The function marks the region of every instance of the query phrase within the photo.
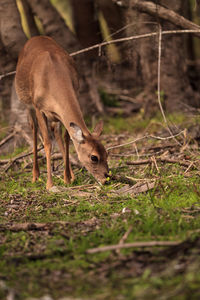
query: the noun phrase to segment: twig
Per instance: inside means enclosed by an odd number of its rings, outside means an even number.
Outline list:
[[[160,87],[161,77],[161,58],[162,40],[162,29],[160,23],[159,25],[159,31],[158,48],[158,61],[157,82],[157,88],[158,102],[163,119],[170,134],[174,138],[175,142],[182,146],[180,142],[175,138],[169,126],[163,109],[161,101],[161,91]]]
[[[173,139],[178,136],[182,134],[184,134],[185,130],[183,130],[178,133],[177,134],[166,137],[155,136],[153,135],[149,135],[149,137],[160,140],[166,140]]]
[[[136,142],[134,145],[135,151],[137,155],[138,160],[139,158],[139,154]]]
[[[146,181],[147,182],[138,182],[132,186],[127,188],[127,189],[120,191],[121,190],[117,191],[120,193],[127,194],[128,192],[128,194],[132,193],[130,194],[136,194],[134,195],[146,192],[154,188],[156,183],[156,180],[151,180],[150,182]]]
[[[122,147],[129,145],[130,145],[144,139],[149,137],[149,135],[145,135],[147,136],[140,137],[135,139],[135,140],[125,143],[109,147],[105,150],[109,151],[110,151],[110,150]]]
[[[127,239],[133,228],[132,224],[131,227],[130,225],[128,229],[120,240],[119,242],[120,246],[122,243],[123,245],[126,239]]]
[[[119,245],[123,245],[126,240],[131,232],[133,228],[133,226],[131,225],[122,237],[119,242]],[[118,255],[120,253],[120,249],[117,249],[116,252]]]
[[[116,157],[136,157],[138,159],[142,157],[147,157],[152,156],[152,152],[145,152],[145,150],[153,150],[153,154],[158,156],[158,155],[163,153],[166,150],[164,149],[168,149],[172,148],[177,147],[177,144],[168,144],[164,145],[156,145],[141,149],[143,150],[143,154],[136,153],[133,149],[130,151],[126,153],[114,154],[116,153],[109,153],[109,156]]]
[[[109,45],[115,43],[119,43],[134,40],[145,38],[152,37],[156,36],[158,34],[157,32],[154,32],[150,33],[138,35],[135,35],[128,37],[116,39],[110,41],[104,42],[97,44],[94,45],[71,53],[70,56],[73,56],[90,51],[97,48]],[[184,29],[186,30],[170,30],[164,31],[163,30],[162,35],[176,34],[195,33],[199,33],[200,35],[200,29],[196,30]]]
[[[188,168],[189,166],[191,169],[191,162],[189,161],[181,161],[176,159],[166,158],[157,158],[157,162],[161,162],[170,163],[176,164],[176,163],[180,165]],[[151,159],[148,159],[144,160],[140,160],[131,162],[127,161],[126,164],[129,165],[140,165],[152,163],[152,160]]]
[[[0,142],[0,147],[10,140],[12,138],[13,138],[16,132],[15,131],[11,133],[2,140]]]
[[[130,153],[123,153],[119,154],[109,153],[109,156],[116,157],[136,157],[134,158],[138,159],[142,157],[145,157],[152,156],[152,153],[139,154],[138,152],[138,155],[133,152],[128,152]],[[158,154],[157,155],[161,153],[161,151],[156,151],[158,152],[154,152],[154,154]]]
[[[125,176],[119,175],[115,175],[111,176],[111,179],[115,181],[128,184],[132,185],[135,184],[135,181]]]
[[[69,157],[70,163],[75,166],[81,168],[82,166],[78,160],[73,156],[70,154]],[[63,159],[63,157],[61,153],[54,153],[52,156],[52,160],[56,160]]]
[[[200,26],[190,21],[174,11],[167,8],[157,3],[158,2],[154,3],[150,1],[144,1],[132,0],[130,4],[131,5],[124,5],[123,1],[122,1],[118,1],[123,4],[121,6],[128,8],[136,9],[141,12],[146,13],[155,17],[158,18],[162,19],[184,29],[200,29]],[[117,0],[112,0],[115,2],[118,4]]]
[[[143,34],[139,35],[135,35],[128,37],[116,39],[110,41],[104,42],[97,44],[94,45],[71,53],[70,56],[74,56],[90,51],[94,49],[103,47],[111,44],[124,42],[134,40],[151,37],[157,36],[158,33],[157,32],[153,32],[151,33]],[[187,29],[183,30],[174,30],[162,31],[162,35],[178,34],[195,33],[199,33],[200,35],[200,30],[196,30]],[[16,73],[16,71],[13,71],[8,73],[0,75],[0,80],[5,77]]]
[[[153,155],[151,158],[152,163],[153,162],[158,173],[160,173],[157,163],[155,156]]]
[[[187,169],[185,170],[184,174],[186,174],[191,168],[194,164],[194,162],[191,162]]]
[[[165,116],[165,115],[161,102],[160,84],[161,74],[161,57],[162,35],[162,29],[160,23],[159,25],[159,29],[158,50],[158,63],[157,80],[157,88],[158,102],[160,109],[162,115],[165,123],[170,134],[173,135],[171,131],[168,126],[167,120]]]
[[[74,190],[79,189],[77,190],[86,189],[91,189],[96,187],[96,185],[94,184],[84,184],[86,185],[82,185],[67,187],[66,190]]]
[[[105,150],[110,151],[111,149],[115,149],[117,148],[126,146],[137,142],[146,138],[151,138],[161,140],[166,140],[171,139],[180,135],[184,133],[184,130],[182,130],[182,131],[175,135],[171,135],[167,137],[163,137],[151,135],[146,135],[142,137],[136,138],[136,139],[126,143],[121,144],[114,146],[109,147]]]
[[[31,151],[27,153],[23,153],[11,159],[6,160],[2,160],[1,159],[0,164],[8,163],[7,164],[4,168],[4,171],[7,172],[13,164],[14,163],[18,160],[19,160],[32,154],[33,154],[33,151]],[[38,150],[38,152],[45,147],[41,146]]]
[[[0,75],[0,80],[1,80],[5,77],[12,75],[13,75],[17,72],[16,71],[12,71],[10,72],[9,72],[5,74]]]
[[[148,242],[139,242],[129,243],[114,245],[100,247],[89,249],[86,252],[90,254],[98,253],[107,251],[111,251],[119,249],[133,248],[148,247],[163,247],[176,246],[180,244],[182,242],[180,241],[150,241]]]

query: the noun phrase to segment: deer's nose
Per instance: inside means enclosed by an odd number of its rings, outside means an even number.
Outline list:
[[[103,175],[105,176],[103,177],[97,181],[99,182],[99,183],[104,185],[107,181],[108,176],[109,177],[108,173],[104,173]]]

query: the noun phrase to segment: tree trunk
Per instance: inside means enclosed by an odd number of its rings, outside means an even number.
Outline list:
[[[164,105],[167,110],[173,112],[176,110],[182,110],[184,102],[186,105],[199,106],[199,97],[192,89],[186,72],[187,68],[185,58],[186,44],[184,43],[185,39],[182,35],[167,35],[162,37],[162,45],[161,68],[161,90],[163,95]],[[153,38],[140,40],[139,49],[140,61],[143,85],[146,91],[146,112],[150,111],[152,102],[154,108],[157,106],[156,101],[157,79],[158,57],[158,37]],[[140,34],[158,30],[158,24],[161,25],[162,30],[172,30],[177,29],[173,24],[148,15],[141,12],[138,16],[138,21],[140,25],[138,29]],[[182,0],[172,1],[166,0],[162,0],[158,3],[182,15]]]
[[[38,17],[42,23],[44,30],[46,35],[50,36],[56,40],[61,46],[69,52],[72,52],[81,49],[77,39],[74,35],[68,28],[62,18],[56,10],[50,3],[49,0],[42,0],[44,1],[36,0],[27,0],[32,10]],[[80,86],[86,88],[86,93],[82,94],[80,89],[80,98],[79,98],[82,109],[85,113],[91,110],[95,110],[99,112],[103,112],[103,106],[101,102],[97,91],[97,87],[93,79],[91,67],[86,63],[85,58],[76,56],[75,59],[76,63],[80,76]]]
[[[38,16],[42,24],[46,35],[51,37],[56,40],[59,44],[70,52],[71,52],[75,51],[79,49],[79,46],[76,38],[73,33],[69,30],[65,23],[63,19],[53,6],[51,4],[49,0],[26,0],[29,5],[31,8],[33,13]]]
[[[72,0],[71,2],[73,10],[73,19],[75,31],[79,41],[82,47],[88,47],[101,42],[102,40],[101,36],[101,32],[98,19],[98,15],[96,9],[94,0]],[[87,58],[93,60],[91,61],[95,60],[98,55],[98,50],[93,50],[86,53]]]
[[[34,16],[30,6],[27,1],[28,0],[21,0],[24,11],[26,17],[27,23],[29,29],[30,35],[31,37],[39,35],[39,31],[35,22]]]
[[[26,40],[26,37],[24,33],[21,25],[21,21],[20,17],[15,0],[1,0],[0,2],[0,6],[1,34],[1,40],[7,52],[15,59],[17,59],[19,52],[24,44]]]
[[[105,19],[108,25],[111,35],[114,35],[115,38],[120,38],[123,36],[122,31],[123,33],[124,21],[124,15],[122,11],[117,5],[112,2],[112,0],[96,0],[98,5],[98,7],[102,12]]]
[[[11,76],[5,77],[0,80],[0,108],[1,106],[0,115],[0,121],[8,123],[7,122],[9,121],[10,113],[10,103],[11,87],[13,79],[13,75]],[[15,68],[15,61],[6,51],[0,39],[0,58],[1,56],[0,63],[0,74],[5,74],[14,70]]]
[[[14,70],[15,68],[17,58],[19,52],[23,46],[26,40],[26,37],[22,29],[20,16],[17,7],[15,0],[0,0],[0,15],[1,25],[0,29],[1,43],[1,56],[5,59],[1,59],[0,66],[0,73],[3,74]],[[2,106],[3,112],[3,119],[7,121],[10,119],[10,115],[8,112],[11,107],[10,99],[11,93],[11,88],[13,79],[13,75],[2,79],[1,86]]]

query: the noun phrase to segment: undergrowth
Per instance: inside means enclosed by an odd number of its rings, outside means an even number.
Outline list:
[[[135,149],[132,145],[121,149],[115,149],[109,159],[109,164],[113,174],[129,180],[128,183],[111,178],[105,186],[99,186],[89,174],[83,169],[74,168],[76,179],[70,186],[65,187],[62,180],[62,168],[54,173],[54,183],[59,189],[55,192],[49,192],[45,190],[46,178],[45,166],[41,165],[42,175],[36,183],[31,182],[32,178],[31,169],[26,167],[24,162],[10,169],[5,173],[1,172],[0,191],[0,300],[5,298],[8,290],[12,288],[16,295],[17,299],[26,299],[30,297],[39,297],[49,294],[54,300],[68,295],[86,299],[199,299],[200,274],[199,243],[198,239],[200,227],[200,178],[198,168],[184,167],[179,164],[162,163],[133,166],[126,164],[136,156]],[[131,248],[92,254],[87,253],[87,249],[112,245],[117,245],[128,231],[130,231],[124,242],[172,241],[183,242],[182,246],[167,248]],[[164,150],[166,155],[173,155],[181,161],[189,157],[194,160],[188,148],[181,151],[171,142],[169,149],[165,143],[158,141],[151,141],[151,143],[138,144],[138,151],[144,155],[156,156],[154,146],[170,150]],[[105,132],[115,131],[124,135],[120,138],[122,143],[135,137],[124,133],[127,128],[130,133],[136,125],[130,120],[123,124],[121,118],[112,119],[105,129]],[[137,133],[148,126],[155,131],[159,123],[158,119],[142,122],[138,117]],[[140,191],[136,194],[132,188],[135,184],[152,182],[156,183],[144,192]],[[112,140],[105,138],[104,142],[107,146],[116,142],[116,133]],[[22,229],[21,225],[33,224],[32,228]],[[177,123],[183,122],[183,117],[177,117]],[[44,226],[40,229],[34,228],[34,224]],[[124,152],[132,155],[123,157]]]

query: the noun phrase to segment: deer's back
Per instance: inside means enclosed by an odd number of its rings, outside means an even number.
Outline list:
[[[16,72],[16,76],[15,81],[16,91],[21,101],[27,104],[31,104],[33,100],[34,93],[41,90],[41,93],[45,93],[45,91],[49,90],[49,85],[51,85],[52,80],[55,85],[60,82],[62,83],[64,80],[68,80],[68,84],[72,84],[75,89],[78,89],[78,80],[76,71],[73,60],[62,47],[59,46],[55,41],[48,37],[42,36],[32,38],[26,43],[19,56]]]

